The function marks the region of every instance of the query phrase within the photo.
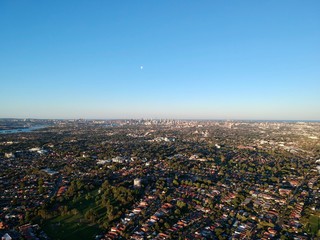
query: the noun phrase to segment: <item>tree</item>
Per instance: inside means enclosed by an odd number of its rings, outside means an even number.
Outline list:
[[[169,229],[170,227],[169,223],[165,222],[164,224],[165,228]]]
[[[94,209],[89,209],[85,214],[85,218],[90,221],[94,222],[96,217],[96,215],[94,211],[92,210]]]
[[[176,209],[174,213],[176,214],[174,215],[180,216],[181,212],[179,209]]]
[[[38,190],[39,194],[42,194],[44,192],[43,187],[44,182],[42,178],[39,178],[38,183]]]
[[[179,182],[175,179],[174,178],[173,183],[176,187],[177,186],[179,185]]]

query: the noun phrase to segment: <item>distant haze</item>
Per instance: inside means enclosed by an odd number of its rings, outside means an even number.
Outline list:
[[[320,0],[302,1],[289,0],[249,1],[81,1],[18,1],[2,0],[0,4],[0,117],[35,118],[154,118],[211,119],[320,120]]]

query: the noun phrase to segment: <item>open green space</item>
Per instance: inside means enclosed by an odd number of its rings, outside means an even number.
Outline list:
[[[101,218],[105,213],[106,210],[102,207],[96,204],[93,197],[87,198],[84,196],[82,196],[75,201],[71,201],[67,204],[70,211],[66,214],[62,216],[58,216],[45,221],[43,228],[49,237],[53,239],[58,239],[62,240],[67,239],[94,239],[96,235],[100,234],[103,230],[96,224],[94,224],[89,221],[85,219],[85,213],[90,209],[91,209],[98,213],[97,218]],[[97,193],[97,191],[90,192],[91,196],[95,196]],[[77,212],[71,212],[76,208]]]
[[[311,231],[313,234],[317,234],[317,233],[320,229],[320,216],[315,215],[311,215],[309,219],[310,227],[311,227]]]
[[[84,222],[80,222],[78,217],[74,216],[67,216],[63,217],[60,217],[54,218],[46,222],[43,227],[48,236],[52,238],[53,239],[59,239],[61,240],[68,239],[74,240],[79,239],[94,239],[95,235],[100,234],[98,233],[102,230],[95,225],[89,225],[88,223]]]

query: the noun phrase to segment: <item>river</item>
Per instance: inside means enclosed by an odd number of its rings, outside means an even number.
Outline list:
[[[19,133],[32,132],[32,131],[48,127],[48,125],[37,125],[35,126],[34,126],[26,128],[20,128],[12,129],[0,130],[0,134],[10,134]]]

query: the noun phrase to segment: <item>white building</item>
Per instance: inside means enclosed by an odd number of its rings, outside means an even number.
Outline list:
[[[141,182],[143,181],[139,178],[135,178],[137,179],[134,179],[134,187],[140,188],[141,186]]]
[[[12,240],[12,237],[7,233],[2,236],[1,240]]]
[[[13,158],[16,156],[12,153],[5,153],[5,157],[8,158]]]

